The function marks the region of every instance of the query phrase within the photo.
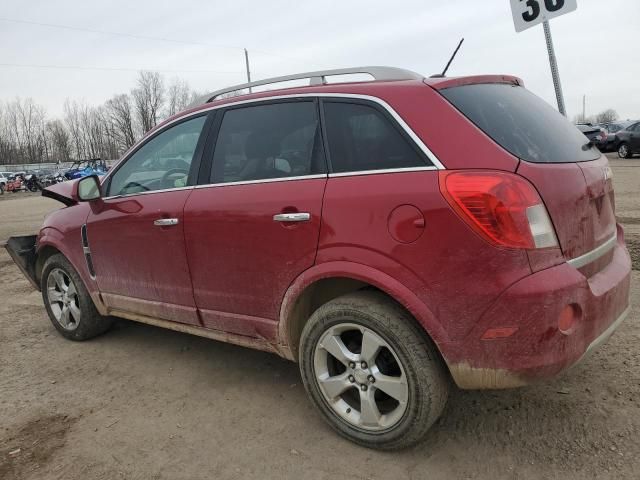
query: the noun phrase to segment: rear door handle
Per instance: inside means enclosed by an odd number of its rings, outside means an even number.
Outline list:
[[[297,212],[295,213],[285,213],[277,214],[273,216],[273,220],[277,222],[300,222],[309,221],[311,217],[310,213],[304,212]]]
[[[154,226],[173,226],[178,224],[179,220],[176,218],[160,218],[162,219],[158,219],[153,222]]]

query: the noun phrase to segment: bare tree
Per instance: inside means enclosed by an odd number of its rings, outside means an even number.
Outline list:
[[[106,112],[110,123],[113,128],[111,132],[120,149],[124,151],[131,147],[135,143],[136,139],[134,125],[133,110],[131,98],[126,94],[121,94],[115,96],[106,102]]]
[[[64,113],[62,119],[47,118],[44,108],[30,99],[16,99],[6,103],[0,103],[0,164],[32,163],[92,158],[116,158],[134,144],[140,136],[154,127],[163,117],[179,113],[201,96],[192,90],[186,82],[177,78],[172,79],[167,90],[163,78],[160,74],[152,72],[139,72],[136,87],[128,94],[115,95],[101,106],[91,106],[82,101],[66,99],[64,106]],[[241,92],[233,92],[228,96],[234,96]]]
[[[139,75],[137,82],[137,87],[133,89],[132,94],[134,101],[138,119],[143,132],[145,133],[152,129],[158,122],[158,117],[165,100],[165,91],[163,79],[159,73],[155,72],[148,72],[142,71]]]
[[[618,119],[618,113],[613,109],[609,108],[601,112],[596,115],[596,122],[599,123],[607,123],[612,122]]]
[[[64,106],[65,117],[64,120],[71,138],[72,150],[72,155],[76,160],[86,156],[84,147],[83,136],[83,130],[81,116],[81,111],[82,107],[80,103],[66,99]]]
[[[70,136],[63,122],[59,118],[46,123],[46,134],[50,148],[49,161],[62,162],[68,161],[71,157],[71,145]]]
[[[192,103],[191,98],[192,100],[193,93],[188,84],[184,81],[177,78],[173,78],[169,86],[167,92],[167,117],[173,116],[181,111],[186,109],[189,104]]]
[[[43,137],[42,132],[44,123],[45,113],[44,108],[35,104],[32,98],[24,99],[17,98],[7,105],[7,113],[9,125],[19,154],[20,161],[31,163],[41,162],[43,154]]]

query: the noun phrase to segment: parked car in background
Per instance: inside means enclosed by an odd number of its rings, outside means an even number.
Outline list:
[[[582,124],[576,124],[577,128],[597,147],[602,151],[606,147],[607,135],[605,129],[599,126],[588,123]]]
[[[366,67],[295,75],[227,88],[204,97],[199,105],[174,116],[150,131],[102,180],[95,175],[49,187],[42,193],[68,206],[48,214],[38,235],[10,237],[6,249],[41,295],[50,320],[63,337],[80,342],[108,331],[115,316],[272,352],[298,363],[308,397],[329,425],[346,438],[371,448],[398,449],[419,442],[443,411],[452,381],[464,389],[511,388],[554,377],[608,339],[628,313],[631,263],[614,210],[613,184],[608,160],[563,115],[524,88],[522,80],[507,74],[435,79],[397,68]],[[246,87],[309,79],[311,85],[222,98]],[[327,77],[365,72],[375,80],[326,84]]]
[[[24,172],[17,172],[13,173],[9,176],[5,187],[5,191],[15,193],[19,192],[26,189],[24,182]]]
[[[102,176],[109,170],[105,162],[98,158],[98,159],[83,160],[74,162],[70,168],[64,174],[66,178],[70,180],[85,177],[83,176],[95,175]]]
[[[3,193],[6,189],[6,184],[8,183],[9,179],[9,177],[13,174],[10,172],[0,172],[0,188]]]
[[[615,135],[618,154],[620,158],[630,158],[635,154],[640,154],[640,122],[635,122],[620,130]]]
[[[606,135],[606,141],[600,149],[604,152],[611,152],[617,150],[616,139],[615,134],[620,130],[634,122],[628,121],[614,121],[616,122],[601,123],[597,125],[605,129]]]

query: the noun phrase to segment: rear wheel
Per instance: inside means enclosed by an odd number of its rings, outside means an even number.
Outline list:
[[[54,254],[45,263],[41,279],[41,290],[47,312],[54,326],[65,338],[78,341],[89,339],[107,331],[112,324],[112,318],[104,317],[99,314],[79,275],[67,259],[62,254]]]
[[[631,150],[628,145],[627,143],[621,143],[618,148],[618,154],[620,158],[631,158],[632,154],[631,155]]]
[[[336,299],[324,305],[312,315],[302,333],[300,353],[300,369],[304,385],[313,402],[326,420],[338,433],[355,442],[371,448],[388,449],[404,448],[421,440],[441,413],[445,405],[449,386],[448,379],[436,349],[405,310],[380,292],[372,291],[360,291]]]

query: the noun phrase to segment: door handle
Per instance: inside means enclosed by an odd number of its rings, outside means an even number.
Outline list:
[[[309,221],[311,217],[310,213],[304,212],[298,212],[296,213],[285,213],[277,214],[273,216],[273,220],[277,222],[300,222]]]
[[[173,226],[178,224],[179,220],[176,218],[160,218],[162,219],[158,219],[153,222],[154,226]]]

